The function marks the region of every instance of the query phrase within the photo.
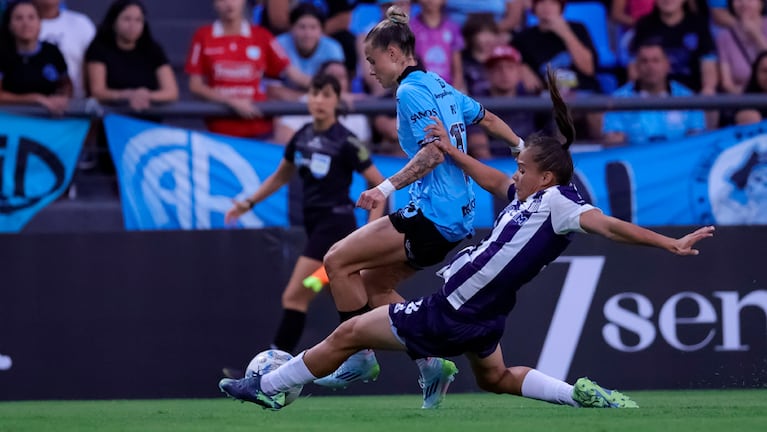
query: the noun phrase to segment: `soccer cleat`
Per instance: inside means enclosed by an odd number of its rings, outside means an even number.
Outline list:
[[[321,386],[334,389],[341,389],[345,388],[350,384],[356,381],[368,382],[377,380],[380,372],[380,367],[372,350],[364,350],[356,353],[351,356],[333,373],[325,377],[315,380],[314,383]]]
[[[260,383],[261,375],[255,375],[237,380],[226,378],[221,379],[219,383],[220,390],[229,396],[235,399],[254,403],[266,409],[274,410],[278,410],[285,406],[286,393],[281,393],[271,396],[267,395],[261,390]]]
[[[304,279],[302,283],[304,287],[318,293],[322,290],[325,284],[321,279],[317,277],[312,275]]]
[[[637,403],[632,400],[627,396],[615,390],[604,389],[595,382],[583,376],[577,380],[573,390],[572,398],[583,407],[588,408],[638,408]]]
[[[458,370],[454,362],[440,358],[433,357],[426,360],[426,366],[421,372],[418,382],[423,391],[423,409],[431,409],[438,408],[444,398],[450,384],[454,380]]]

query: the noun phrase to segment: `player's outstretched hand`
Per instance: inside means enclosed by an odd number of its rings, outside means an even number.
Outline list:
[[[451,151],[456,148],[452,144],[448,136],[447,131],[439,118],[435,116],[429,117],[435,122],[424,127],[424,131],[427,132],[426,136],[426,140],[429,141],[444,153],[449,155]]]
[[[699,250],[692,248],[697,242],[706,238],[713,237],[715,229],[715,226],[707,226],[698,229],[691,233],[674,241],[674,243],[671,252],[675,254],[684,256],[693,255],[699,255]]]
[[[229,209],[225,215],[225,224],[228,225],[234,223],[240,216],[244,214],[250,210],[250,206],[245,202],[234,200],[232,200],[233,206]]]

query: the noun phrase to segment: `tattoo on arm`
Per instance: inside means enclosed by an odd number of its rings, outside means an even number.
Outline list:
[[[412,183],[426,175],[444,160],[444,156],[440,150],[435,146],[427,144],[399,171],[389,178],[395,188],[400,189]]]

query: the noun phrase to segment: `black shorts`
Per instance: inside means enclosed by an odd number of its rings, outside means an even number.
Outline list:
[[[418,270],[442,262],[450,251],[456,247],[460,242],[450,242],[437,230],[432,221],[425,217],[420,209],[416,210],[411,204],[389,215],[390,221],[396,230],[405,235],[404,245],[409,265]]]
[[[307,235],[307,242],[303,251],[302,256],[322,261],[325,255],[332,245],[345,237],[357,228],[356,219],[352,206],[348,208],[334,208],[312,209],[304,211],[304,228]]]

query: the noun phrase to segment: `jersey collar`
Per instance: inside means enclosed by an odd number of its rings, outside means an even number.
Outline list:
[[[426,72],[425,68],[423,66],[419,61],[415,66],[409,66],[405,68],[403,72],[399,77],[397,80],[399,84],[400,83],[411,73],[418,71]]]
[[[219,37],[224,36],[224,30],[222,22],[220,20],[216,20],[213,24],[213,28],[212,33],[214,37]],[[251,37],[251,29],[249,23],[244,19],[241,24],[240,35],[244,37]]]

